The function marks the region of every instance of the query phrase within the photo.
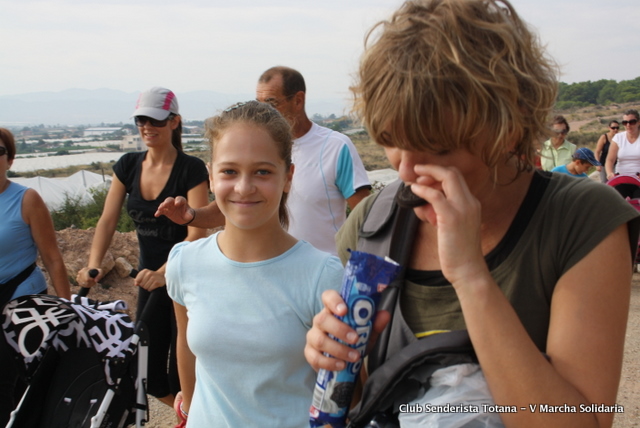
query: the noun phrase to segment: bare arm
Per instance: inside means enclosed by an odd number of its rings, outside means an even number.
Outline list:
[[[177,326],[177,339],[176,350],[178,371],[180,380],[180,384],[183,396],[183,410],[188,413],[192,399],[196,381],[195,370],[195,356],[189,349],[186,336],[188,322],[187,309],[183,306],[174,302],[174,307]]]
[[[189,226],[206,229],[218,227],[224,225],[225,221],[224,215],[222,214],[215,201],[213,201],[207,205],[197,209],[191,208],[184,197],[179,196],[175,198],[170,197],[161,203],[155,215],[156,217],[164,215],[175,223],[180,224],[189,223]]]
[[[52,284],[58,296],[68,299],[71,297],[69,280],[63,258],[57,243],[54,227],[50,214],[40,195],[34,189],[28,189],[25,194],[23,199],[22,206],[23,219],[30,227],[32,237],[37,247],[45,267],[51,279]]]
[[[600,160],[604,146],[607,140],[606,136],[603,133],[598,140],[595,151],[595,159],[602,163]],[[601,171],[605,166],[603,163],[601,166],[596,167],[597,171]]]
[[[419,164],[414,169],[420,176],[411,190],[431,203],[415,210],[419,218],[437,227],[438,253],[443,274],[452,284],[459,299],[467,328],[493,397],[496,403],[528,408],[529,404],[571,405],[577,407],[578,413],[558,413],[522,412],[501,414],[506,427],[611,427],[613,413],[579,412],[580,404],[614,404],[619,383],[630,294],[631,262],[626,225],[620,226],[558,280],[552,298],[547,347],[548,361],[539,351],[527,333],[512,306],[491,276],[482,255],[480,233],[480,205],[470,192],[458,170]]]
[[[615,176],[614,167],[617,160],[619,148],[618,144],[612,141],[611,142],[606,161],[605,169],[607,177],[607,179],[611,179]]]
[[[630,290],[631,269],[626,226],[621,226],[563,276],[557,284],[552,299],[551,316],[547,346],[548,362],[540,353],[524,329],[511,305],[489,275],[455,284],[472,341],[495,402],[528,408],[529,404],[571,405],[580,410],[580,404],[615,404],[621,369]],[[578,413],[558,414],[520,412],[501,415],[505,426],[530,427],[611,427],[614,413]]]
[[[196,210],[201,211],[206,210],[208,206],[208,187],[205,181],[188,192],[187,197],[188,204]],[[188,235],[185,241],[193,241],[206,236],[206,228],[201,228],[196,225],[190,224],[188,228]]]
[[[126,189],[123,183],[114,174],[105,202],[102,214],[97,224],[93,239],[88,262],[86,267],[81,269],[77,275],[77,280],[80,285],[90,287],[96,284],[102,278],[103,273],[100,267],[105,254],[109,247],[117,226],[120,214],[126,194]],[[89,277],[88,273],[90,269],[98,269],[100,274],[95,278]]]
[[[166,284],[165,275],[166,267],[166,263],[155,271],[144,269],[139,272],[134,281],[134,284],[150,291],[163,286]],[[187,192],[187,198],[190,204],[197,208],[205,206],[208,200],[208,189],[206,181],[201,183]],[[193,241],[206,236],[206,229],[190,226],[188,229],[188,234],[184,241]]]
[[[599,138],[597,142],[596,148],[594,153],[595,155],[596,160],[600,161],[601,156],[604,146],[606,142],[606,138],[604,134],[599,137]]]
[[[371,189],[368,187],[362,187],[357,190],[352,196],[347,199],[347,204],[350,209],[353,210],[358,203],[371,194]]]

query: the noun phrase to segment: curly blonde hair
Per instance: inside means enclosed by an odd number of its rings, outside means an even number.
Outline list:
[[[536,145],[549,134],[547,122],[556,98],[558,69],[554,61],[547,57],[539,42],[507,0],[408,0],[389,19],[378,23],[367,35],[356,83],[351,89],[354,95],[354,111],[362,120],[374,140],[380,144],[408,150],[438,153],[464,148],[479,155],[488,166],[494,167],[513,155],[521,172],[534,166]]]
[[[268,104],[255,101],[237,103],[224,110],[221,114],[210,118],[205,121],[205,137],[209,143],[211,151],[211,158],[213,162],[216,144],[230,127],[238,123],[247,123],[263,128],[277,144],[280,156],[285,162],[287,172],[292,164],[292,153],[293,139],[290,125],[287,121],[275,108]],[[283,192],[279,207],[279,219],[282,226],[287,230],[289,223],[289,216],[286,204],[288,194]]]

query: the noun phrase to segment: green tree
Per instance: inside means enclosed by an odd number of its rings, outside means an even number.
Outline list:
[[[617,82],[613,81],[614,80],[609,80],[602,88],[599,93],[597,100],[597,104],[601,105],[605,105],[615,101],[617,86]]]
[[[568,109],[593,105],[605,105],[612,102],[621,103],[631,102],[640,100],[640,77],[631,80],[621,81],[619,83],[614,80],[601,79],[595,82],[588,81],[569,84],[560,81],[558,88],[558,95],[556,108],[561,109]]]
[[[618,90],[616,96],[616,102],[624,103],[629,102],[640,100],[640,77],[632,80],[621,81],[618,85]]]

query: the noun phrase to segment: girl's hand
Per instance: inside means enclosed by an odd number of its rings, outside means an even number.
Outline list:
[[[440,265],[444,276],[455,286],[470,279],[475,279],[480,275],[489,273],[482,253],[480,228],[481,224],[481,204],[473,195],[459,170],[453,167],[445,167],[433,165],[415,165],[415,171],[418,176],[412,187],[412,191],[430,203],[414,209],[417,216],[435,227],[437,231],[437,242]]]
[[[176,198],[170,197],[166,198],[159,206],[154,216],[157,217],[164,215],[165,216],[175,223],[181,225],[186,224],[193,220],[194,216],[194,210],[189,205],[186,198],[182,196],[177,196]]]
[[[328,336],[330,334],[346,343],[355,344],[358,340],[358,334],[346,324],[336,318],[336,316],[344,316],[347,312],[347,306],[337,291],[333,290],[327,290],[321,295],[325,308],[314,317],[312,327],[307,334],[307,340],[304,352],[306,360],[315,370],[324,369],[332,371],[338,371],[346,368],[346,362],[357,362],[360,358],[358,351]],[[369,350],[379,334],[389,322],[389,313],[385,311],[379,311],[376,316],[372,335],[368,345]],[[324,355],[326,353],[332,357]]]
[[[165,278],[164,273],[151,270],[147,269],[142,269],[137,275],[134,280],[134,285],[141,287],[148,291],[152,291],[157,288],[165,286],[166,282]]]
[[[182,391],[179,391],[176,395],[174,401],[174,410],[179,421],[180,421],[176,428],[186,427],[187,420],[188,416],[189,406],[184,401]]]

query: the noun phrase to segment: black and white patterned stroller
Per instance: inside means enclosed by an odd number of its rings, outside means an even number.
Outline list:
[[[2,312],[2,329],[9,351],[13,353],[19,375],[29,384],[6,427],[85,428],[143,426],[148,419],[148,405],[146,397],[147,347],[146,331],[143,320],[134,325],[127,315],[113,310],[118,309],[78,296],[70,301],[50,295],[31,295],[17,298],[7,303]]]

